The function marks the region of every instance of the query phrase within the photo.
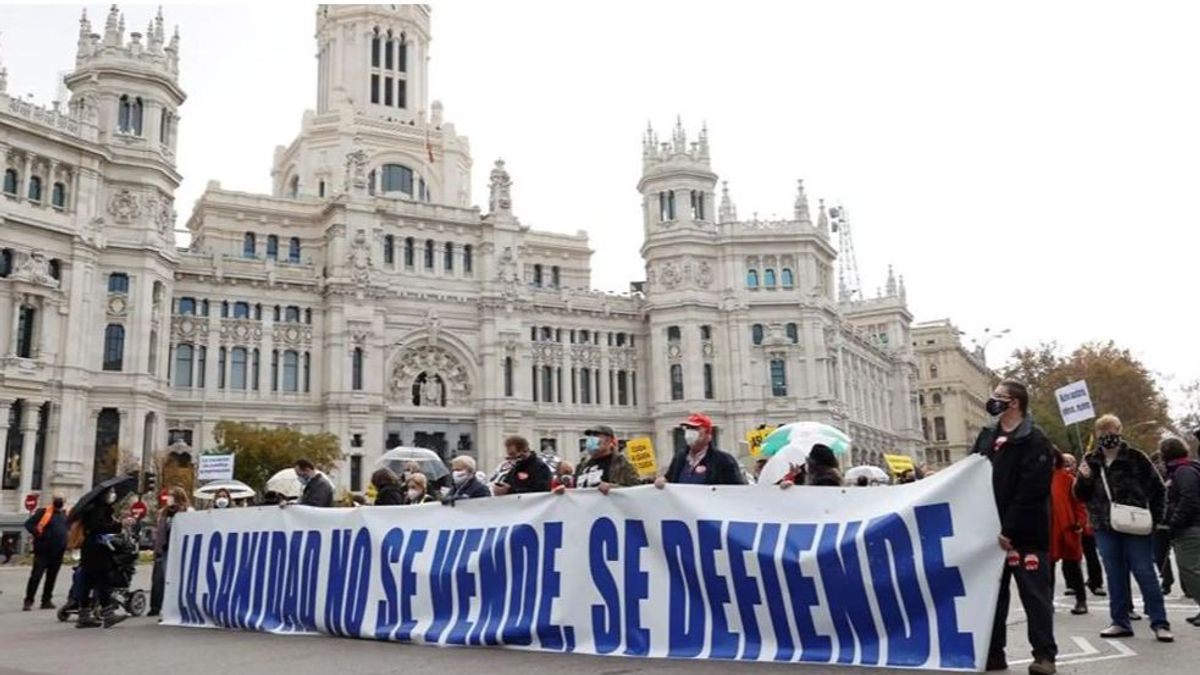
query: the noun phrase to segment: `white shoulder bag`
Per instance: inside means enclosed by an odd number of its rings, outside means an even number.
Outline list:
[[[1149,536],[1153,530],[1153,519],[1149,509],[1116,503],[1113,500],[1106,475],[1106,467],[1101,466],[1101,475],[1105,490],[1110,502],[1110,528],[1119,533],[1138,536]]]

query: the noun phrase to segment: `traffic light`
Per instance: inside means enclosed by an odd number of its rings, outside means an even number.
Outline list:
[[[143,472],[142,475],[143,482],[141,494],[154,493],[157,485],[156,474],[153,472]]]

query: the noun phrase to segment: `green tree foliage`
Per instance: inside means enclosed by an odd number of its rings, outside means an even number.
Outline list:
[[[1001,372],[1004,377],[1024,381],[1030,388],[1030,408],[1036,421],[1061,449],[1076,448],[1087,443],[1093,432],[1092,420],[1078,425],[1079,439],[1063,425],[1054,393],[1056,389],[1081,379],[1087,382],[1091,399],[1098,415],[1112,413],[1122,420],[1126,436],[1133,445],[1148,452],[1155,450],[1163,430],[1172,426],[1166,398],[1148,369],[1127,350],[1119,348],[1110,341],[1102,343],[1085,343],[1065,357],[1058,343],[1043,343],[1034,348],[1017,350],[1013,355],[1013,362]]]
[[[234,478],[261,492],[269,478],[275,473],[291,466],[300,458],[308,458],[320,471],[330,472],[343,457],[337,437],[331,433],[305,434],[289,428],[270,428],[226,420],[218,423],[214,429],[214,437],[220,453],[232,453],[236,456],[234,464]]]

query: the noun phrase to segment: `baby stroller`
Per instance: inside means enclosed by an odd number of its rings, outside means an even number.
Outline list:
[[[129,616],[140,617],[145,613],[147,606],[147,595],[143,590],[131,588],[139,557],[139,549],[137,541],[128,531],[110,536],[108,540],[109,547],[112,551],[113,563],[110,580],[113,602],[124,609]],[[73,568],[72,583],[67,602],[57,610],[57,619],[64,622],[79,613],[81,588],[83,587],[81,566],[77,565]]]

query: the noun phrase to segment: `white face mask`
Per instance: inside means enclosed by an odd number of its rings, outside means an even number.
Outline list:
[[[466,481],[472,475],[469,472],[461,470],[456,470],[452,472],[453,481],[456,483],[462,483]]]
[[[115,492],[110,492],[106,496],[106,500],[108,504],[112,504],[116,502],[117,498]]]
[[[410,501],[414,501],[418,499],[421,495],[421,491],[416,489],[409,489],[407,492],[407,496]]]
[[[166,499],[166,505],[168,506],[172,506],[175,504],[175,500],[173,496],[168,496]]]
[[[684,438],[685,442],[689,447],[694,446],[700,437],[700,430],[692,428],[688,428],[684,430]]]
[[[229,499],[224,497],[220,497],[215,500],[215,507],[222,509],[229,507]]]

